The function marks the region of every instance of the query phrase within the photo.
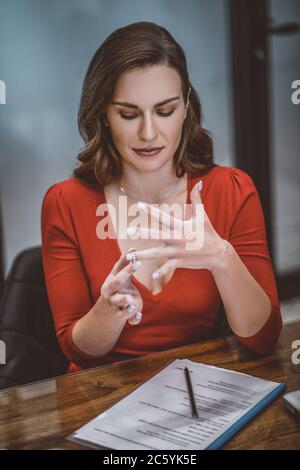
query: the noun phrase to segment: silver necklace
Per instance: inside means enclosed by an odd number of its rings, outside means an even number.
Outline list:
[[[178,178],[178,179],[173,186],[172,186],[170,190],[163,194],[161,198],[159,199],[157,203],[159,204],[163,201],[170,195],[174,192],[181,179],[182,178]],[[137,199],[133,194],[126,190],[125,189],[121,184],[119,184],[119,188],[120,190],[124,195],[132,197],[133,199]],[[146,202],[148,201],[144,201],[142,202]]]

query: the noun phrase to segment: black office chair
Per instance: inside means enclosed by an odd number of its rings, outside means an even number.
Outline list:
[[[229,325],[223,303],[222,301],[220,306],[219,313],[219,318],[216,326],[215,333],[215,338],[222,338],[226,336],[232,335],[233,333]]]
[[[0,364],[0,389],[20,385],[61,375],[67,372],[68,361],[61,350],[56,336],[45,284],[41,252],[41,247],[35,247],[23,251],[17,257],[5,282],[0,304],[0,338],[6,346],[6,364]]]

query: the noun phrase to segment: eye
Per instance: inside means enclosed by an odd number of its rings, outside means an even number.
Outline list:
[[[131,114],[126,114],[120,113],[121,117],[124,119],[130,120],[135,118],[136,117],[137,117],[136,113],[135,115]]]
[[[174,109],[168,112],[160,112],[158,111],[157,113],[159,116],[166,117],[170,116],[172,113],[173,115]]]
[[[120,115],[123,119],[130,120],[134,119],[139,115],[137,114],[128,114],[120,113]],[[167,117],[174,113],[174,109],[171,110],[167,112],[157,111],[157,114],[162,117]]]

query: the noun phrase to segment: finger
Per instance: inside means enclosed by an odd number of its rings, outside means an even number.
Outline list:
[[[127,294],[115,293],[110,298],[110,303],[120,308],[121,307],[126,307],[134,303],[134,299],[131,295]]]
[[[132,279],[130,279],[129,282],[122,286],[117,292],[127,294],[135,296],[139,295],[139,291],[138,290],[134,285],[132,282]]]
[[[139,296],[139,292],[137,288],[132,284],[132,280],[131,279],[127,279],[129,280],[122,286],[118,289],[118,293],[121,294],[126,294],[130,295],[134,297]]]
[[[170,260],[169,260],[156,271],[152,274],[152,278],[154,279],[158,279],[166,275],[171,271],[172,271],[178,267],[178,263],[177,259],[172,259]]]
[[[190,194],[190,197],[192,205],[192,217],[197,217],[198,212],[196,211],[200,210],[196,207],[198,206],[198,207],[202,204],[201,193],[202,188],[203,184],[201,179],[199,182],[195,184]]]
[[[128,323],[132,325],[136,325],[140,323],[142,319],[142,312],[136,312],[135,314],[131,316],[128,320]]]
[[[136,259],[140,260],[149,259],[153,259],[163,257],[173,257],[177,253],[176,248],[172,246],[168,246],[165,242],[163,245],[145,250],[136,251],[135,253]],[[130,257],[130,253],[126,256]]]
[[[197,225],[197,222],[201,223],[201,221],[209,222],[209,219],[205,210],[203,202],[202,203],[201,193],[203,185],[202,180],[200,180],[193,188],[190,195],[191,200],[192,204],[192,217],[190,220]]]
[[[135,250],[135,247],[131,247],[126,253],[122,254],[118,261],[115,264],[111,272],[112,274],[116,274],[122,270],[128,263],[128,261],[126,258],[126,254],[130,252]]]
[[[131,296],[125,295],[124,296],[117,293],[112,296],[111,297],[111,304],[117,308],[118,310],[117,316],[123,320],[127,321],[129,319],[133,318],[138,312],[139,305],[138,301]]]
[[[163,230],[151,229],[140,227],[129,227],[127,230],[127,234],[131,236],[132,235],[139,234],[142,239],[161,240],[161,239],[166,241],[166,243],[167,243],[171,241],[175,243],[183,239],[182,229],[177,235],[176,231],[168,230]]]
[[[202,199],[201,194],[203,188],[203,184],[202,180],[199,180],[193,187],[190,194],[191,200],[195,200],[199,203],[202,203]]]
[[[139,260],[135,262],[131,262],[127,264],[124,268],[111,279],[108,285],[108,287],[110,294],[111,295],[117,291],[124,287],[127,288],[130,286],[131,281],[131,277],[134,273],[138,269],[142,266],[142,264]],[[129,259],[127,262],[130,261]]]
[[[125,293],[128,290],[133,289],[131,282],[131,276],[141,265],[140,261],[134,263],[126,260],[127,265],[118,273],[107,278],[101,288],[101,295],[103,299],[108,300],[115,293],[120,290],[124,289]]]
[[[180,224],[182,224],[181,220],[172,216],[169,213],[158,208],[153,205],[143,202],[139,202],[138,204],[138,208],[145,212],[149,213],[151,217],[152,217],[159,222],[160,222],[167,227],[171,229],[179,228]]]
[[[130,280],[128,281],[130,281],[127,287],[127,285],[121,287],[118,291],[119,293],[124,294],[134,295],[136,294],[133,288],[133,286]]]
[[[141,320],[141,316],[139,311],[139,307],[136,301],[118,312],[117,316],[123,320],[127,321],[131,324],[136,324]]]
[[[121,292],[122,289],[122,292],[126,292],[126,291],[130,290],[131,286],[132,286],[131,279],[132,278],[128,278],[124,284],[120,290],[119,288],[119,292]]]

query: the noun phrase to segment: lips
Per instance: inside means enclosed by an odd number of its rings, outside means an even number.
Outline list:
[[[165,147],[154,147],[150,148],[136,148],[132,149],[139,155],[144,156],[151,156],[156,155]]]
[[[146,147],[144,148],[134,148],[135,151],[152,151],[164,148],[162,147]]]

